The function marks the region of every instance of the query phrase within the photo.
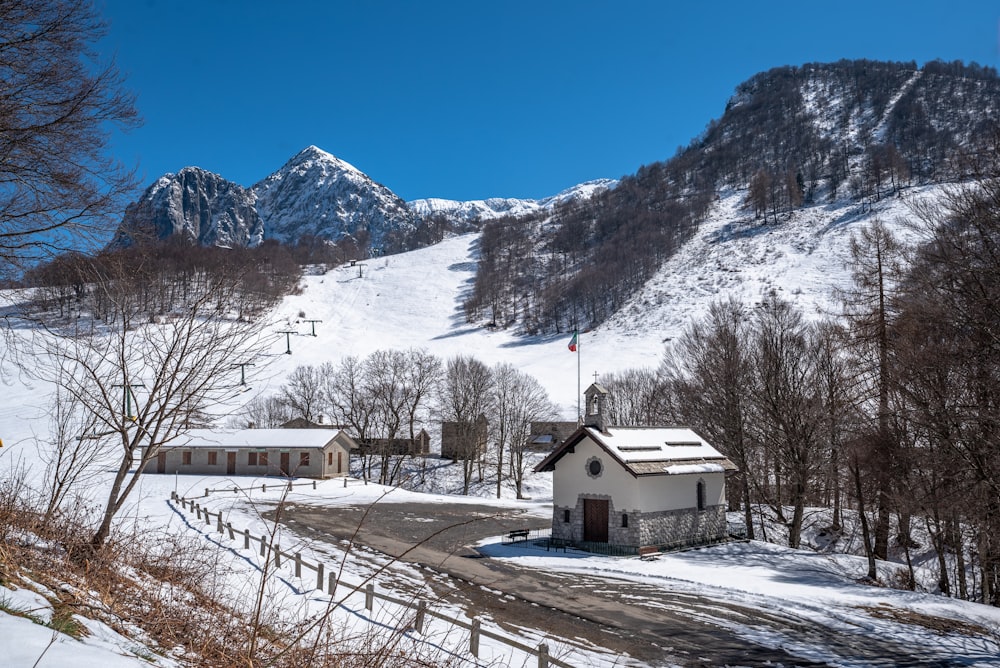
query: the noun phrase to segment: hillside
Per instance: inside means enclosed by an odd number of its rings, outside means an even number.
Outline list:
[[[554,332],[598,326],[624,308],[713,215],[718,198],[741,192],[741,201],[731,203],[731,216],[753,220],[740,227],[778,225],[824,206],[862,211],[911,187],[964,180],[989,151],[996,133],[996,110],[1000,108],[1000,80],[993,69],[952,63],[892,63],[861,60],[776,68],[757,75],[737,87],[722,116],[709,122],[705,131],[671,159],[640,167],[635,174],[621,179],[618,186],[587,201],[557,208],[544,220],[499,219],[484,228],[483,266],[467,308],[472,319],[518,328],[525,332]]]

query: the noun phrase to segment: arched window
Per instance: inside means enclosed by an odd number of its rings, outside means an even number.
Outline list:
[[[697,503],[697,510],[700,512],[705,510],[706,506],[706,494],[705,483],[703,480],[699,480],[696,487]]]

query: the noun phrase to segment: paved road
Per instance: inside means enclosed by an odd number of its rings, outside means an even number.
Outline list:
[[[782,631],[793,642],[826,649],[829,657],[851,658],[855,663],[874,666],[947,666],[932,656],[918,656],[919,650],[871,638],[842,635],[812,621],[748,608],[724,601],[620,580],[531,569],[484,557],[469,546],[486,537],[500,535],[511,529],[548,527],[548,521],[487,505],[447,504],[379,503],[370,507],[319,508],[299,504],[284,510],[280,520],[321,540],[324,534],[335,540],[349,539],[357,532],[354,542],[405,561],[419,564],[432,571],[425,584],[438,597],[476,611],[487,611],[494,621],[513,630],[526,627],[537,628],[564,639],[585,638],[598,645],[652,664],[678,664],[686,666],[808,666],[825,665],[796,658],[781,650],[758,645],[739,637],[720,624],[725,622]],[[435,577],[444,572],[449,578]]]

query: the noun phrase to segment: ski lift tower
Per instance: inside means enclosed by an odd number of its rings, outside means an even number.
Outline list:
[[[297,334],[297,332],[293,330],[281,330],[276,333],[287,335],[286,336],[286,354],[292,355],[292,352],[290,346],[290,338],[291,334]]]

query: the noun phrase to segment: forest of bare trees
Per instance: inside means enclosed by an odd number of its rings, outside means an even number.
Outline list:
[[[541,384],[533,377],[504,362],[491,367],[471,356],[459,355],[443,360],[418,347],[406,350],[379,350],[364,358],[349,356],[339,361],[296,367],[276,395],[258,397],[249,402],[233,426],[277,427],[295,418],[344,427],[361,443],[360,472],[364,478],[390,485],[419,483],[401,478],[404,462],[414,454],[399,451],[398,439],[414,439],[422,429],[437,431],[436,425],[445,420],[452,423],[460,447],[455,463],[462,467],[462,493],[468,493],[474,482],[482,482],[487,474],[495,479],[497,499],[506,485],[520,498],[524,480],[532,461],[526,454],[531,423],[553,419],[556,412]],[[482,416],[488,421],[486,449],[478,448]]]

